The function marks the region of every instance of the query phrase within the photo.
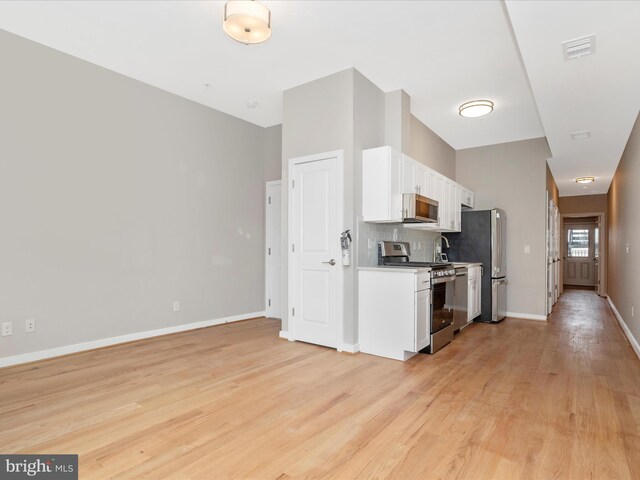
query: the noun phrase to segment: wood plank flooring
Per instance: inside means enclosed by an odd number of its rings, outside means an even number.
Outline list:
[[[592,292],[578,290],[565,292],[548,323],[510,319],[496,325],[472,324],[451,344],[433,356],[422,355],[403,363],[362,354],[350,355],[307,344],[278,340],[279,321],[260,319],[197,330],[0,370],[0,453],[79,453],[81,479],[288,479],[292,478],[503,479],[640,479],[640,363],[619,328],[606,303]]]

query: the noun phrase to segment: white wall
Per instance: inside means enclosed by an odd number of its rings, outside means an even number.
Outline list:
[[[476,209],[488,209],[496,207],[504,209],[507,216],[507,308],[508,312],[538,316],[545,316],[545,280],[546,270],[545,247],[545,217],[546,161],[551,155],[545,137],[489,146],[460,150],[456,151],[456,180],[476,193]],[[530,248],[530,253],[523,252],[527,244]]]
[[[0,96],[0,217],[3,223],[0,238],[0,321],[13,321],[14,336],[0,338],[0,357],[25,353],[109,337],[264,310],[264,129],[16,36],[0,31],[0,57],[3,63]],[[24,334],[24,319],[36,318],[37,332]],[[183,302],[179,314],[171,311],[174,299]]]

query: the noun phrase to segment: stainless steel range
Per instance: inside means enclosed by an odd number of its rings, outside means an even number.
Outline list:
[[[434,353],[452,341],[453,337],[453,317],[454,311],[453,306],[446,303],[446,298],[453,298],[456,274],[452,264],[443,262],[418,262],[410,260],[410,245],[406,242],[398,242],[380,241],[378,245],[378,264],[381,266],[424,269],[429,272],[430,280],[430,299],[429,320],[431,339],[430,346],[424,349],[423,353]]]

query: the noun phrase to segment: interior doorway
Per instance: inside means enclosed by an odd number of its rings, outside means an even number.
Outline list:
[[[603,222],[602,213],[592,215],[570,216],[563,216],[562,240],[563,262],[563,286],[567,288],[575,287],[591,289],[600,295],[602,294],[602,268],[603,264],[602,245],[602,226]]]
[[[340,233],[343,229],[343,151],[289,159],[289,177],[288,196],[289,202],[288,234],[291,244],[288,254],[289,271],[288,278],[288,313],[289,339],[337,348],[342,342],[343,320],[343,279],[344,273],[341,260]]]

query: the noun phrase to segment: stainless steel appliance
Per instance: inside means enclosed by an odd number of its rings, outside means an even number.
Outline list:
[[[438,223],[438,213],[439,205],[438,201],[429,198],[415,193],[407,193],[402,195],[402,201],[403,223]]]
[[[447,235],[451,247],[445,249],[450,261],[481,262],[484,268],[481,282],[482,294],[482,313],[474,321],[489,322],[498,322],[506,317],[506,296],[507,280],[506,257],[506,215],[503,210],[495,208],[491,210],[470,210],[462,211],[461,218],[461,232]]]
[[[458,331],[467,324],[468,312],[468,268],[464,267],[455,267],[455,287],[453,295],[446,302],[453,305],[453,330]]]
[[[455,280],[455,270],[450,263],[436,262],[422,262],[410,261],[410,247],[408,242],[396,242],[380,241],[378,247],[378,265],[387,266],[413,268],[423,268],[429,272],[430,284],[430,308],[428,313],[430,330],[430,345],[421,352],[426,353],[434,353],[452,341],[453,337],[453,320],[454,312],[453,305],[447,302],[447,296],[454,296]]]

